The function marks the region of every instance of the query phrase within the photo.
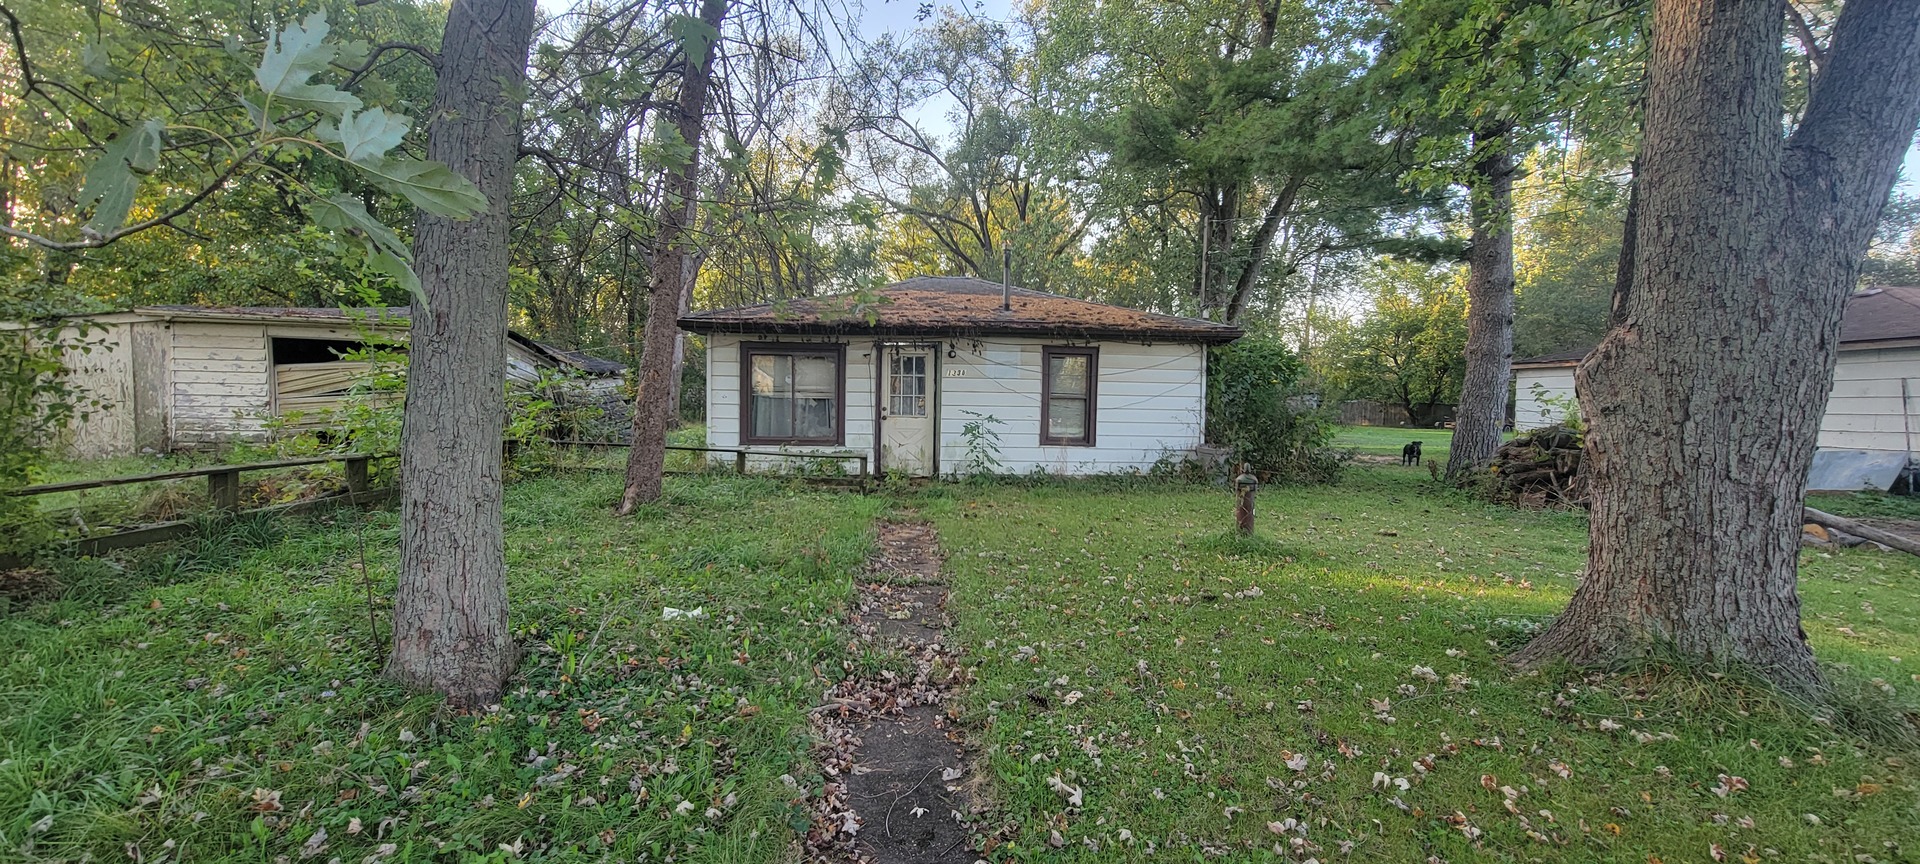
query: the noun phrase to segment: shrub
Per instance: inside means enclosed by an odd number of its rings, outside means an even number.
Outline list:
[[[1331,420],[1317,410],[1295,407],[1289,401],[1300,394],[1306,366],[1285,345],[1270,339],[1250,338],[1212,350],[1207,373],[1207,441],[1232,449],[1236,462],[1247,462],[1264,481],[1325,483],[1336,479],[1347,456],[1329,447],[1335,429]]]

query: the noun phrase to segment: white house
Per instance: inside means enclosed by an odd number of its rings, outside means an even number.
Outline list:
[[[410,311],[404,307],[385,309],[155,306],[67,319],[60,342],[79,345],[64,352],[70,380],[89,407],[67,430],[66,450],[86,458],[217,447],[238,441],[264,440],[272,418],[281,418],[291,429],[313,424],[327,409],[339,406],[370,364],[342,359],[372,339],[395,339],[404,351]],[[543,367],[569,368],[590,376],[617,376],[621,365],[542,345],[516,333],[507,333],[507,379],[527,383],[537,379]]]
[[[969,422],[993,433],[1000,472],[1076,475],[1143,470],[1166,456],[1186,454],[1204,441],[1206,346],[1230,342],[1243,334],[1239,328],[1197,319],[1150,313],[967,278],[921,276],[885,287],[876,298],[842,297],[804,299],[695,313],[678,319],[682,329],[706,335],[708,443],[710,447],[869,457],[875,470],[934,476],[965,470],[987,436],[964,434]]]
[[[1850,296],[1844,318],[1833,387],[1820,428],[1813,488],[1858,489],[1861,484],[1848,477],[1823,485],[1824,464],[1834,464],[1842,454],[1852,454],[1851,464],[1871,460],[1890,467],[1888,477],[1904,468],[1920,441],[1920,287],[1892,286],[1865,290]],[[1579,351],[1521,360],[1514,364],[1516,429],[1523,431],[1559,421],[1557,406],[1574,395],[1574,369],[1587,352]]]

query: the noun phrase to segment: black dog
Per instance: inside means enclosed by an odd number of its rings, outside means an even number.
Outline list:
[[[1422,442],[1414,440],[1403,447],[1401,455],[1401,465],[1418,467],[1421,461]]]

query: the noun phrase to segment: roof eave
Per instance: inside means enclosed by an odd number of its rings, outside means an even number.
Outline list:
[[[1111,341],[1133,341],[1183,342],[1213,345],[1231,343],[1245,335],[1237,326],[1203,330],[1166,330],[1149,328],[1076,327],[1068,325],[1017,327],[1002,325],[955,326],[949,325],[918,325],[888,326],[821,324],[802,322],[747,322],[688,317],[676,321],[682,330],[700,334],[819,336],[838,337],[939,337],[1002,336],[1036,338],[1097,339]]]

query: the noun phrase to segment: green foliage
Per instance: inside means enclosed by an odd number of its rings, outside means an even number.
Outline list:
[[[0,559],[30,560],[58,535],[31,498],[11,497],[5,493],[38,481],[71,421],[82,417],[95,402],[71,385],[64,355],[82,356],[98,345],[83,330],[73,331],[58,324],[0,330]]]
[[[1000,428],[1005,422],[992,415],[961,409],[961,413],[969,418],[962,426],[960,432],[963,445],[962,464],[955,470],[964,479],[981,479],[1002,473]]]
[[[1624,169],[1613,174],[1582,150],[1563,155],[1544,150],[1529,161],[1530,173],[1516,188],[1514,357],[1523,358],[1585,349],[1597,344],[1608,322],[1625,215],[1626,196]]]
[[[1436,410],[1457,400],[1464,371],[1467,302],[1459,268],[1382,259],[1364,273],[1363,285],[1371,304],[1358,320],[1343,322],[1332,329],[1315,358],[1332,395],[1345,399],[1371,399],[1401,406],[1411,425],[1432,425]]]
[[[270,237],[301,233],[301,209],[312,206],[314,223],[332,232],[325,257],[338,259],[358,245],[362,271],[392,277],[407,291],[419,290],[404,243],[371,210],[377,198],[364,184],[380,187],[428,212],[461,219],[488,204],[472,185],[443,165],[409,156],[401,148],[411,126],[385,79],[373,70],[366,43],[334,39],[326,8],[257,39],[227,21],[201,21],[191,26],[215,28],[192,39],[142,13],[120,21],[96,17],[80,28],[98,36],[80,51],[43,36],[64,11],[30,0],[15,34],[36,73],[31,88],[8,129],[17,143],[55,155],[43,179],[51,206],[8,226],[15,237],[61,253],[107,246],[167,224],[201,239],[188,225],[235,215],[262,197],[271,199]],[[60,205],[59,176],[93,153],[79,193]],[[142,74],[127,75],[114,64],[138,57]],[[119,128],[105,144],[92,139],[89,128]],[[372,106],[343,87],[356,87],[387,104]],[[169,270],[200,256],[191,255],[155,262]],[[253,286],[250,295],[273,290]],[[124,253],[98,253],[107,260]]]
[[[1296,406],[1306,368],[1286,346],[1274,341],[1250,338],[1210,350],[1207,372],[1207,404],[1206,433],[1208,442],[1233,449],[1236,462],[1247,462],[1263,479],[1320,484],[1337,478],[1343,458],[1327,446],[1335,432],[1333,424],[1314,410]]]
[[[151,174],[157,169],[166,129],[165,124],[158,119],[146,119],[123,130],[108,143],[99,159],[87,170],[84,183],[76,198],[76,206],[97,205],[87,227],[96,232],[110,231],[124,223],[133,204],[140,177]]]
[[[1463,183],[1483,193],[1474,165],[1497,146],[1521,155],[1557,134],[1572,134],[1606,154],[1602,161],[1621,161],[1637,137],[1638,89],[1644,58],[1648,5],[1644,0],[1407,0],[1388,6],[1391,21],[1382,61],[1371,71],[1377,88],[1391,101],[1397,124],[1420,132],[1412,181],[1430,190]]]

